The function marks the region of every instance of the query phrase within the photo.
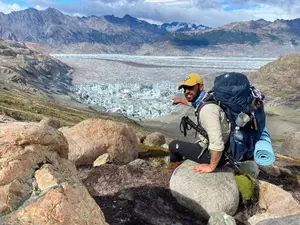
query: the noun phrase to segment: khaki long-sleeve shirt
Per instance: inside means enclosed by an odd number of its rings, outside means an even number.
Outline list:
[[[223,110],[218,105],[214,104],[207,104],[203,106],[203,107],[200,111],[199,117],[199,121],[202,127],[204,128],[208,135],[209,139],[209,144],[208,149],[210,150],[219,151],[223,151],[225,147],[225,143],[226,143],[229,137],[230,133],[230,123],[229,123]]]

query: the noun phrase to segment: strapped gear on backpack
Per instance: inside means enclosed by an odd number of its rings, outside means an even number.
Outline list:
[[[258,141],[265,127],[265,114],[263,106],[264,101],[264,97],[259,90],[250,85],[248,78],[244,74],[232,72],[223,74],[215,78],[213,89],[208,94],[206,98],[200,103],[195,112],[199,125],[199,120],[200,110],[207,104],[218,104],[224,111],[231,125],[231,130],[229,139],[229,143],[225,144],[230,147],[227,150],[234,159],[238,161],[242,161],[253,158],[254,150],[256,142]],[[241,139],[238,141],[236,140],[233,132],[238,125],[240,126],[239,130]]]

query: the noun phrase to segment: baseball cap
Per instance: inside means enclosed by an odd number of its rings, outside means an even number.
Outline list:
[[[197,84],[203,84],[203,80],[201,76],[198,74],[194,73],[190,73],[189,75],[188,73],[186,77],[179,86],[178,89],[180,89],[184,86],[193,86]]]

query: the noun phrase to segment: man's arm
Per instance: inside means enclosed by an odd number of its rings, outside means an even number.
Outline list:
[[[188,102],[186,98],[175,97],[171,100],[173,100],[173,104],[179,104],[179,103],[190,106],[191,104]]]
[[[207,104],[201,109],[200,113],[200,117],[199,119],[202,126],[206,131],[208,135],[209,139],[209,145],[208,147],[211,155],[210,164],[200,164],[193,167],[193,170],[200,173],[206,173],[214,171],[218,164],[222,155],[222,153],[224,149],[224,142],[222,134],[221,121],[220,114],[220,110],[219,106],[212,104]]]

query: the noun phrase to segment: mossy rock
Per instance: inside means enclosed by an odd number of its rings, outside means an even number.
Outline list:
[[[149,151],[161,151],[167,153],[168,151],[168,149],[161,146],[151,146],[143,144],[140,144],[139,147],[144,150]]]
[[[164,148],[160,146],[150,146],[142,144],[140,144],[139,147],[140,147],[142,151],[138,153],[138,158],[144,159],[148,159],[152,157],[163,157],[168,155],[168,149]]]
[[[254,194],[254,187],[255,187],[253,183],[247,176],[243,175],[237,175],[239,176],[235,176],[235,179],[239,190],[244,201],[245,200],[249,200],[253,198]]]

